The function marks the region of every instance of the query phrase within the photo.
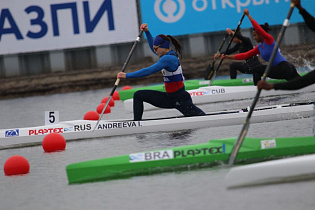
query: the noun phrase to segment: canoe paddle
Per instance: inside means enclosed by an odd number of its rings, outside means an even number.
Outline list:
[[[204,79],[206,80],[210,80],[213,77],[214,73],[214,65],[216,61],[216,59],[214,59],[212,63],[213,64],[208,65],[208,67],[207,67]],[[225,42],[228,35],[228,34],[227,32],[223,39],[219,48],[217,52],[217,54],[220,54],[220,52]]]
[[[116,89],[117,88],[120,81],[120,80],[121,79],[117,78],[113,88],[105,105],[101,113],[101,115],[98,120],[93,130],[94,133],[94,131],[98,125],[109,103],[110,102],[113,95]],[[121,70],[121,72],[124,72],[127,66],[134,51],[135,47],[136,47],[138,42],[140,42],[141,34],[142,36],[143,32],[142,29],[139,33],[137,38],[132,47],[131,51],[130,51],[126,60]]]
[[[231,166],[234,164],[236,157],[241,146],[247,133],[249,126],[251,116],[254,110],[256,104],[260,95],[261,91],[262,90],[258,89],[253,102],[251,106],[248,114],[245,120],[243,127],[239,136],[236,142],[235,143],[229,158],[229,162],[228,165]],[[293,11],[294,7],[294,3],[291,3],[290,9],[287,15],[287,17],[284,21],[282,27],[278,36],[270,59],[263,75],[263,79],[261,80],[266,80],[266,78],[270,71],[273,62],[276,55],[277,51],[286,29],[289,24],[289,20]]]
[[[245,15],[244,13],[240,21],[239,22],[237,27],[232,37],[229,42],[224,54],[227,54],[228,51],[235,36],[239,30],[240,26],[241,25],[243,20],[245,16]],[[220,59],[220,62],[216,69],[213,73],[213,75],[210,81],[209,85],[210,87],[213,82],[220,67],[223,61],[223,59]]]

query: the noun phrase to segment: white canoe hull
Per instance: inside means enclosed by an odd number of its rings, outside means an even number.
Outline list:
[[[202,87],[198,89],[192,90],[187,90],[191,95],[194,104],[198,105],[199,104],[203,104],[223,101],[238,100],[249,99],[254,98],[257,92],[257,86],[209,86],[207,87]],[[261,91],[260,97],[274,96],[281,95],[299,93],[307,92],[311,92],[315,91],[315,85],[312,85],[299,90],[293,90],[289,91],[279,90]],[[124,106],[125,110],[129,112],[133,112],[133,99],[129,99],[124,101]],[[154,110],[159,108],[147,103],[144,103],[144,110]]]
[[[134,134],[154,132],[163,132],[210,127],[237,125],[241,125],[249,112],[234,111],[217,113],[211,113],[207,116],[189,117],[184,117],[138,121],[118,120],[117,121],[101,120],[97,129],[93,132],[96,122],[97,121],[92,121],[82,120],[61,122],[54,125],[23,128],[4,129],[0,130],[0,149],[31,144],[37,144],[41,143],[45,135],[53,132],[60,133],[64,136],[66,140],[74,140],[92,138]],[[313,104],[308,105],[287,106],[269,106],[253,112],[250,123],[270,122],[274,121],[294,119],[309,117],[313,115]]]
[[[302,156],[270,161],[242,166],[232,168],[225,177],[227,188],[245,187],[259,185],[280,183],[300,181],[307,180],[315,178],[315,155],[308,155]]]

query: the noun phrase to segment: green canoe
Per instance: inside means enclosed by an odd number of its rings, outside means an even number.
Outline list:
[[[194,168],[199,168],[212,166],[228,162],[229,156],[236,138],[231,138],[211,140],[207,143],[170,148],[159,150],[143,152],[108,158],[88,161],[71,164],[66,167],[66,170],[69,184],[110,180],[130,177],[138,175],[145,175],[157,173],[184,170],[190,170]],[[315,137],[293,137],[271,138],[252,138],[246,137],[236,159],[236,163],[249,163],[279,158],[284,157],[302,155],[315,153]]]
[[[254,85],[253,80],[252,78],[241,78],[239,79],[228,79],[214,80],[212,84],[212,86],[237,86]],[[126,90],[123,90],[119,91],[119,94],[120,100],[126,100],[132,98],[133,98],[133,94],[138,90],[150,90],[165,91],[165,89],[164,84],[161,84],[157,85],[153,85],[139,88],[135,88]],[[197,89],[201,87],[209,86],[210,80],[186,80],[185,83],[185,89],[188,90]],[[285,80],[268,79],[269,82],[274,83],[285,81]]]

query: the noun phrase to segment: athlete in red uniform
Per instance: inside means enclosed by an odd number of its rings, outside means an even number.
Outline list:
[[[271,84],[263,80],[258,82],[257,86],[259,89],[272,90],[270,89],[281,90],[295,90],[300,89],[307,86],[315,83],[315,70],[313,70],[313,71],[299,78],[297,78],[288,82],[286,82]],[[301,14],[306,24],[311,30],[315,32],[315,18],[306,11],[301,5],[300,0],[291,0],[292,3],[299,9],[299,13]]]
[[[239,30],[236,34],[235,33],[236,32],[227,27],[226,32],[229,34],[233,37],[234,33],[236,35],[234,37],[232,41],[232,42],[236,44],[225,53],[228,55],[232,54],[236,52],[241,53],[246,52],[252,49],[253,49],[253,45],[249,37],[244,37]],[[248,74],[253,74],[253,69],[257,66],[259,66],[263,64],[259,61],[258,56],[253,56],[253,57],[246,59],[245,58],[245,63],[241,62],[233,62],[230,66],[230,78],[232,79],[236,79],[237,75],[237,70],[243,73]],[[214,59],[216,59],[220,57],[223,52],[219,52],[221,53],[217,53],[214,55]]]
[[[222,55],[221,58],[223,59],[227,58],[228,59],[242,60],[247,59],[256,55],[260,54],[263,59],[268,62],[270,59],[273,49],[275,45],[275,40],[268,32],[270,29],[268,23],[266,23],[263,25],[259,25],[250,15],[248,9],[244,9],[244,13],[249,19],[254,27],[253,34],[255,41],[259,43],[255,48],[247,52],[234,55]],[[285,58],[283,57],[278,49],[277,53],[271,67],[268,77],[276,79],[283,79],[290,80],[295,78],[300,77],[295,68],[291,63],[287,62]],[[254,67],[253,72],[254,84],[256,85],[259,80],[261,80],[261,77],[264,73],[266,65],[261,65]]]

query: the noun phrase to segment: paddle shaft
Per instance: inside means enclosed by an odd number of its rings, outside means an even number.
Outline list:
[[[228,35],[227,32],[223,39],[219,48],[217,51],[218,54],[220,54],[220,52],[223,46]]]
[[[212,70],[216,61],[216,59],[214,59],[211,65],[209,72],[207,72],[208,74],[206,77],[206,79],[210,80],[212,78],[213,74],[213,72],[211,75],[211,70]],[[218,54],[220,54],[220,52],[225,42],[228,35],[227,32],[223,39],[219,48],[217,51]]]
[[[227,54],[228,51],[234,38],[236,34],[239,30],[240,26],[241,25],[243,20],[245,16],[245,15],[244,13],[240,21],[239,22],[237,27],[232,37],[229,42],[224,54]],[[219,64],[214,72],[214,73],[210,81],[209,85],[210,87],[213,82],[216,76],[217,72],[219,69],[223,61],[223,59],[220,59],[220,60]]]
[[[101,113],[101,115],[98,120],[93,130],[94,131],[98,125],[111,99],[112,98],[115,91],[119,84],[120,80],[121,79],[117,78],[113,88],[105,105]],[[140,38],[143,33],[142,29],[139,33],[137,38],[133,45],[131,50],[130,51],[126,60],[121,70],[121,72],[124,72],[129,62],[134,51],[136,47],[138,42],[140,42]]]
[[[261,92],[260,88],[256,94],[247,116],[240,134],[236,142],[235,143],[229,158],[229,166],[232,166],[234,163],[239,150],[241,146],[248,131],[250,120],[251,117]],[[261,80],[266,80],[266,78],[270,71],[273,62],[278,50],[279,46],[284,35],[286,29],[289,24],[289,20],[293,11],[294,7],[294,3],[291,3],[291,6],[289,11],[278,36],[270,59],[263,75],[263,79]]]

